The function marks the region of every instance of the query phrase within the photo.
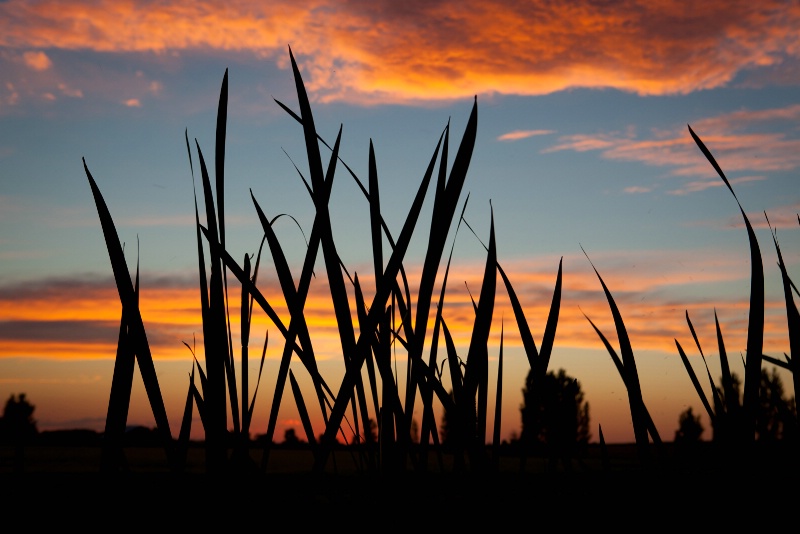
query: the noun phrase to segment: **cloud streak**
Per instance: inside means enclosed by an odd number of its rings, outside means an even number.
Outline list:
[[[101,0],[72,2],[9,0],[0,4],[0,47],[30,55],[36,65],[44,66],[43,54],[50,49],[112,53],[250,52],[255,57],[277,58],[286,67],[285,46],[291,44],[304,66],[309,86],[323,100],[343,99],[362,102],[446,100],[485,94],[539,95],[576,87],[608,87],[643,95],[683,94],[725,85],[747,70],[770,68],[780,76],[782,66],[800,57],[800,5],[773,0],[756,3],[743,0],[705,2],[688,10],[681,3],[632,0],[610,3],[581,0],[567,4],[540,1],[510,4],[496,0],[475,0],[424,2],[417,0],[399,5],[392,0],[316,0],[302,4],[281,0],[267,4],[245,0],[231,1],[223,7],[210,2]]]
[[[704,343],[714,345],[713,310],[717,308],[731,352],[746,345],[749,273],[746,264],[709,250],[705,261],[692,252],[638,252],[634,255],[616,251],[592,256],[619,306],[635,348],[674,353],[674,338],[693,347],[683,315],[688,310]],[[0,288],[0,357],[41,357],[71,359],[114,358],[121,306],[111,278],[97,280],[85,277],[42,280]],[[196,284],[186,279],[165,277],[147,282],[140,306],[154,356],[160,359],[184,359],[190,356],[183,342],[191,343],[195,335],[200,355],[202,351],[202,328]],[[583,256],[564,258],[564,289],[556,343],[556,348],[603,349],[583,314],[588,315],[614,343],[616,335],[610,313],[598,279]],[[535,340],[539,343],[549,311],[558,259],[514,261],[503,265],[519,297]],[[459,348],[466,354],[475,314],[467,286],[474,291],[481,286],[479,263],[452,267],[444,308],[445,318]],[[323,279],[313,285],[305,310],[317,356],[321,359],[341,360],[341,349],[336,322]],[[787,350],[785,306],[779,294],[766,302],[765,352],[779,354]],[[505,321],[505,343],[509,348],[522,346],[506,290],[500,282],[490,344],[499,347],[501,321]],[[275,340],[276,327],[258,310],[254,319],[252,346],[269,330]],[[277,287],[268,286],[260,288],[287,325],[288,312]],[[282,343],[272,343],[268,356],[277,359]],[[239,316],[233,312],[231,319],[235,347]],[[722,286],[741,283],[742,291],[733,295]],[[366,276],[361,284],[368,292],[373,282]],[[411,282],[419,274],[409,270]],[[695,289],[703,286],[702,298]]]
[[[699,120],[691,126],[720,164],[732,184],[766,180],[765,173],[788,171],[800,168],[800,139],[795,130],[783,128],[769,134],[757,131],[766,126],[774,126],[782,122],[800,120],[800,104],[785,107],[759,110],[744,110]],[[599,151],[605,159],[642,163],[646,165],[668,168],[671,176],[696,178],[668,192],[672,194],[683,195],[725,185],[700,152],[684,126],[670,130],[653,130],[645,137],[640,137],[633,128],[620,132],[593,134],[580,134],[561,136],[555,145],[545,149],[544,153],[567,151],[583,152]],[[645,192],[645,188],[634,186],[625,191],[632,193]]]
[[[515,141],[535,136],[549,135],[555,133],[553,130],[546,130],[541,129],[537,130],[518,130],[506,133],[498,136],[497,141]]]

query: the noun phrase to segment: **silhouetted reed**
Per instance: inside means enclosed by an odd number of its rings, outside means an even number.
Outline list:
[[[254,409],[270,333],[266,334],[254,388],[249,375],[249,345],[254,305],[264,310],[283,347],[267,419],[261,470],[267,470],[287,377],[314,461],[313,471],[325,472],[339,435],[350,444],[360,470],[391,473],[411,467],[422,472],[430,468],[429,453],[435,450],[440,470],[444,466],[435,406],[444,407],[448,423],[449,450],[455,455],[454,466],[482,471],[499,468],[504,332],[501,337],[491,449],[486,449],[489,379],[488,341],[496,306],[498,272],[506,289],[532,373],[531,388],[542,388],[552,353],[561,303],[562,266],[560,261],[550,309],[539,350],[513,285],[498,261],[492,212],[485,267],[466,356],[459,355],[446,321],[446,291],[454,244],[441,277],[430,343],[426,345],[428,324],[446,243],[452,227],[465,221],[466,200],[456,221],[456,213],[474,148],[477,129],[477,98],[472,107],[463,136],[449,169],[450,124],[445,127],[431,155],[400,232],[395,238],[382,216],[375,150],[369,143],[367,187],[340,157],[341,127],[332,146],[319,136],[299,69],[289,49],[300,113],[275,100],[302,127],[309,176],[296,169],[316,210],[299,278],[292,272],[272,226],[279,216],[270,218],[251,192],[252,202],[264,233],[253,267],[247,253],[241,266],[227,251],[224,200],[224,173],[228,92],[227,70],[222,82],[217,117],[213,183],[198,141],[194,150],[199,166],[206,223],[202,224],[195,191],[196,232],[204,365],[194,357],[178,441],[173,441],[138,303],[139,294],[138,269],[133,283],[109,210],[88,168],[84,165],[96,204],[122,306],[122,316],[104,440],[103,470],[119,470],[135,360],[138,364],[171,469],[181,470],[185,464],[193,413],[196,407],[204,429],[206,470],[210,473],[252,470],[250,433],[257,424]],[[357,275],[351,277],[339,255],[328,208],[335,176],[342,168],[357,184],[367,203],[375,284],[374,294],[368,296]],[[313,343],[304,311],[320,251],[338,329],[345,372],[340,384],[329,385],[319,372]],[[611,356],[627,389],[635,438],[641,461],[650,462],[649,442],[662,443],[644,401],[633,351],[621,314],[605,282],[592,264],[610,307],[620,347],[620,356],[593,322],[589,321]],[[750,241],[752,273],[744,399],[735,434],[752,436],[763,340],[764,296],[760,251],[751,226],[740,205]],[[413,295],[403,262],[433,181],[432,213],[422,270]],[[266,244],[290,317],[287,325],[257,286],[258,267]],[[678,351],[712,421],[736,410],[719,398],[712,379],[714,409],[707,399],[679,343]],[[792,299],[791,284],[775,237],[784,284],[793,353],[800,345],[800,317]],[[229,310],[240,309],[241,377],[237,380]],[[400,392],[391,359],[398,346],[407,353],[406,391]],[[411,443],[412,416],[418,397],[422,405],[421,443],[418,447]],[[325,426],[320,439],[315,438],[307,403],[310,398],[318,406]],[[299,361],[311,380],[314,394],[304,393],[290,364]],[[725,398],[729,399],[730,375],[718,326]],[[690,128],[691,135],[732,192],[731,186],[707,149]],[[195,166],[187,131],[186,141],[194,190]],[[447,367],[438,355],[440,337],[444,337]],[[377,442],[371,439],[373,422],[377,422]],[[608,452],[600,429],[604,463]],[[324,163],[320,145],[331,151]],[[240,297],[236,304],[229,273]],[[796,360],[787,357],[787,368],[794,370]]]

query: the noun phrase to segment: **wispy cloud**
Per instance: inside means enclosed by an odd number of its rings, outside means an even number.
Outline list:
[[[548,135],[556,132],[552,130],[538,129],[540,130],[517,130],[503,134],[497,137],[497,141],[515,141],[531,137],[537,136]]]
[[[637,186],[633,186],[624,188],[623,192],[630,194],[638,194],[651,192],[653,188],[649,187]]]
[[[360,101],[389,101],[451,99],[490,93],[539,95],[574,87],[609,87],[644,95],[679,94],[722,86],[746,70],[771,68],[779,77],[784,64],[800,55],[800,7],[795,3],[765,0],[757,6],[748,0],[713,0],[688,10],[681,3],[632,0],[610,3],[581,0],[567,4],[540,1],[520,3],[478,0],[423,2],[316,0],[299,4],[285,0],[266,3],[233,0],[220,7],[213,3],[99,0],[73,2],[10,0],[0,3],[0,47],[25,52],[55,49],[104,52],[154,52],[159,54],[214,50],[252,53],[256,57],[276,57],[286,67],[285,46],[291,44],[306,69],[309,86],[321,98]]]
[[[722,166],[732,184],[766,180],[765,173],[800,169],[800,138],[795,130],[779,125],[778,132],[764,133],[757,131],[763,127],[800,118],[800,104],[786,107],[751,111],[744,110],[700,120],[691,125]],[[657,130],[642,138],[634,129],[618,132],[561,136],[556,144],[542,152],[574,151],[579,152],[598,151],[605,159],[638,162],[651,166],[666,167],[670,175],[696,178],[669,191],[673,194],[686,194],[724,185],[700,152],[684,126],[670,130]],[[637,187],[633,192],[643,191]],[[737,173],[748,173],[737,177]]]

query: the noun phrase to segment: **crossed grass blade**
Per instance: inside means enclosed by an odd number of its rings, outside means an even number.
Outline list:
[[[251,193],[251,197],[263,229],[266,241],[271,254],[281,288],[291,314],[291,318],[278,379],[283,384],[291,355],[295,336],[299,337],[305,353],[304,363],[311,374],[320,407],[323,417],[327,417],[327,413],[323,389],[323,383],[319,374],[306,321],[302,312],[307,296],[317,245],[319,241],[316,222],[312,232],[311,239],[301,278],[300,288],[296,289],[288,262],[278,239],[272,227],[277,217],[269,221],[255,198]],[[270,420],[274,422],[268,425],[268,442],[271,441],[274,430],[274,423],[277,419],[277,413],[282,395],[281,390],[281,397],[275,396],[273,400],[273,407],[270,413]]]
[[[136,295],[124,255],[112,217],[97,185],[88,168],[84,158],[83,166],[90,185],[98,213],[123,310],[123,316],[128,323],[128,333],[132,349],[135,354],[148,398],[170,466],[175,468],[171,432],[150,349],[137,301]]]
[[[132,347],[128,332],[129,321],[123,309],[121,317],[115,361],[105,427],[103,435],[103,446],[101,462],[101,470],[110,472],[118,470],[124,460],[123,441],[129,409],[135,368],[135,353]],[[139,286],[139,268],[137,259],[137,266],[134,292],[138,306]]]
[[[690,134],[697,145],[733,195],[741,212],[747,230],[750,249],[751,277],[751,286],[747,341],[746,347],[747,357],[745,364],[745,381],[742,407],[743,411],[743,418],[742,438],[746,443],[755,441],[756,415],[758,409],[762,354],[763,349],[764,315],[764,279],[762,259],[758,242],[751,224],[737,197],[724,173],[707,147],[688,125]]]

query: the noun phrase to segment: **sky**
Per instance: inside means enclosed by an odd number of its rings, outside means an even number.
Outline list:
[[[715,380],[720,375],[713,314],[718,316],[733,370],[742,377],[750,292],[750,258],[747,235],[736,201],[688,135],[689,124],[716,157],[756,230],[764,264],[766,293],[765,354],[780,357],[789,350],[785,308],[777,257],[765,214],[776,231],[790,275],[800,272],[800,198],[796,184],[800,158],[800,3],[795,1],[613,2],[388,1],[230,2],[101,0],[71,2],[0,0],[0,400],[24,392],[35,406],[39,429],[104,428],[121,310],[97,213],[82,164],[84,158],[110,208],[132,270],[140,262],[142,311],[173,433],[177,435],[192,366],[191,345],[203,361],[192,180],[185,135],[212,161],[217,103],[224,73],[229,75],[225,202],[229,252],[236,260],[257,252],[262,234],[250,192],[270,217],[284,213],[275,228],[297,278],[315,211],[296,169],[306,169],[302,129],[274,100],[298,110],[289,56],[291,46],[308,91],[318,132],[331,144],[342,126],[341,157],[366,182],[370,141],[375,148],[384,218],[397,236],[441,132],[450,123],[452,158],[476,98],[479,131],[458,211],[469,193],[465,218],[477,235],[451,227],[446,250],[454,249],[445,310],[461,354],[465,358],[474,317],[469,292],[478,299],[492,214],[499,260],[515,287],[537,344],[541,342],[559,263],[563,259],[562,305],[550,369],[562,368],[579,380],[590,407],[593,442],[601,424],[606,442],[634,441],[624,383],[587,317],[618,347],[610,310],[592,262],[615,298],[631,338],[645,402],[663,439],[672,440],[681,411],[692,406],[711,438],[710,424],[675,347],[680,342],[699,376],[707,375],[685,319],[688,311]],[[372,267],[368,204],[349,175],[339,172],[330,201],[334,237],[343,263],[370,286]],[[490,381],[496,380],[501,328],[504,348],[502,434],[507,439],[519,434],[521,391],[529,368],[505,291],[499,286],[490,342]],[[320,253],[307,311],[323,376],[335,385],[341,381],[343,365]],[[252,433],[264,433],[282,345],[267,317],[256,315],[251,353],[271,335]],[[422,269],[431,206],[428,198],[405,264],[413,287]],[[155,426],[140,380],[136,376],[129,423]],[[276,436],[301,427],[291,395],[284,396]],[[258,285],[275,303],[282,303],[274,271],[265,259]],[[291,367],[311,394],[297,361]],[[782,372],[787,393],[793,395],[790,377]],[[203,437],[198,418],[192,435]]]

